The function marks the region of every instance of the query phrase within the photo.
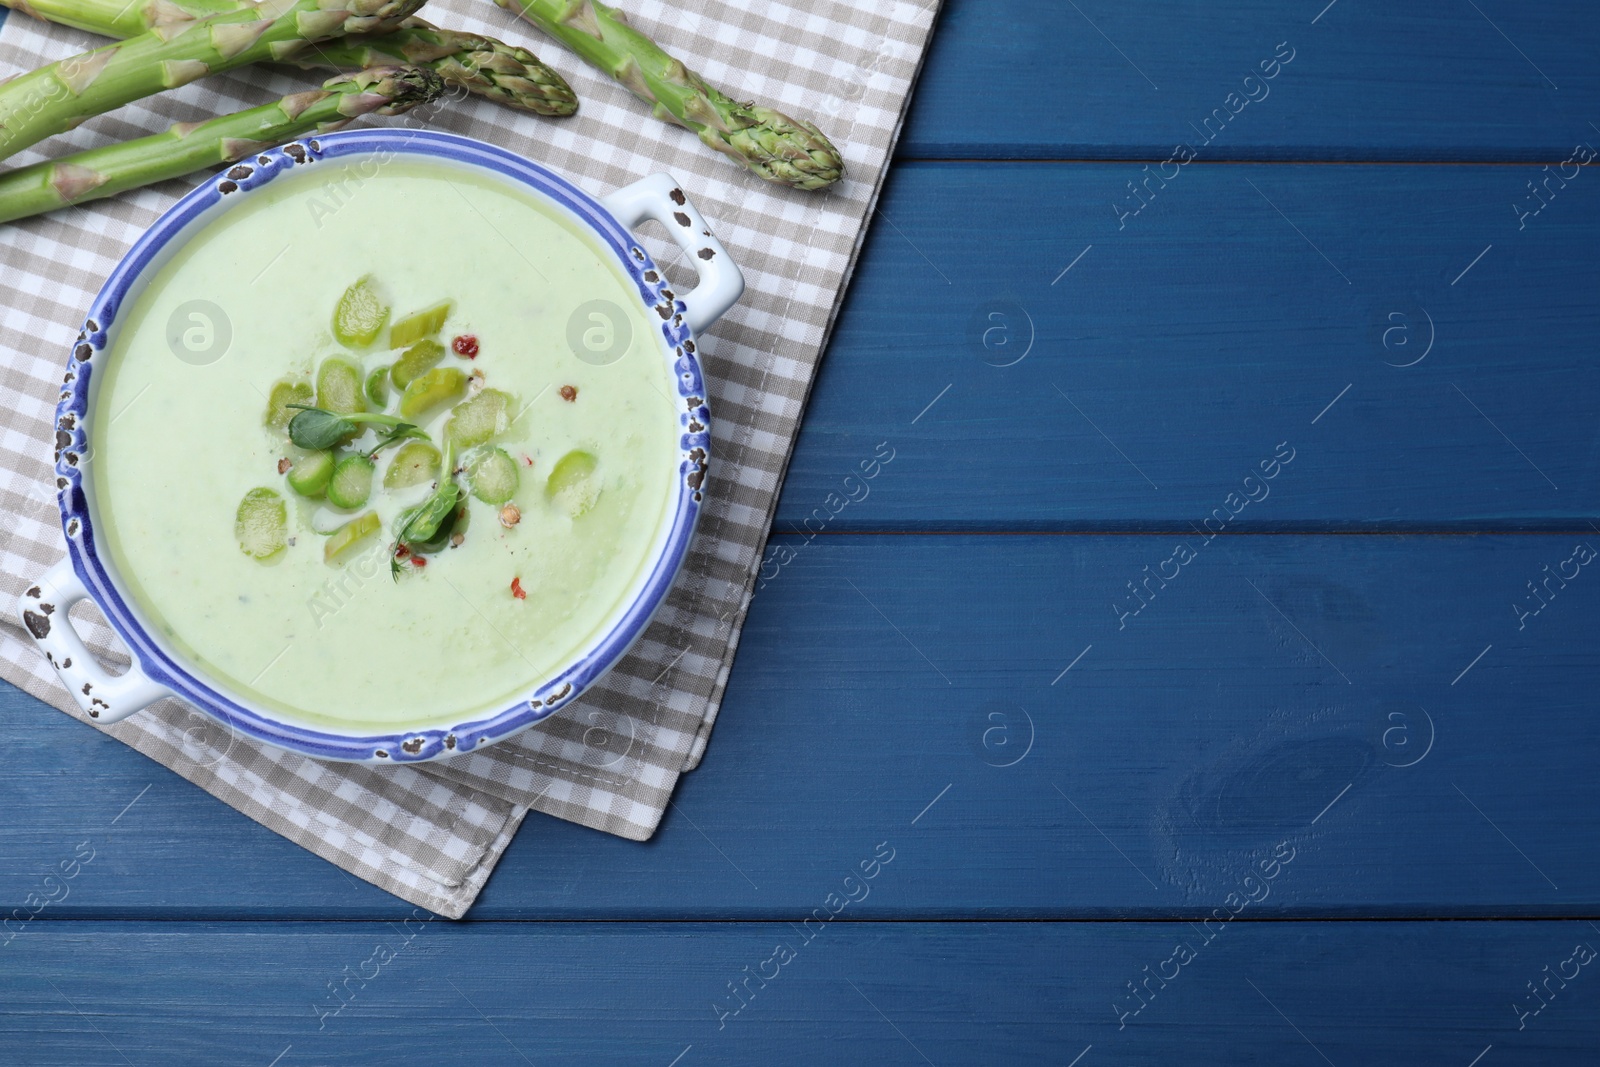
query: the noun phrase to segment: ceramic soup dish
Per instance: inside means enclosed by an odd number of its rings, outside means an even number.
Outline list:
[[[597,200],[545,168],[491,145],[438,132],[374,129],[307,138],[248,158],[185,196],[138,241],[97,296],[71,353],[56,414],[56,481],[68,557],[23,593],[20,617],[87,715],[112,724],[169,695],[185,699],[241,735],[319,758],[380,764],[441,758],[503,740],[572,702],[625,653],[661,604],[686,554],[701,506],[712,438],[696,337],[742,295],[743,277],[674,179],[660,174]],[[453,537],[422,558],[394,551],[407,511],[433,494],[434,475],[372,494],[370,507],[338,508],[330,494],[291,492],[284,473],[310,457],[265,420],[269,393],[281,381],[317,382],[328,359],[349,364],[384,391],[404,347],[383,332],[366,344],[332,322],[347,286],[370,277],[397,321],[448,300],[437,329],[447,378],[468,390],[411,419],[441,444],[459,404],[492,387],[507,399],[499,436],[458,463],[497,446],[517,467],[512,497],[467,498]],[[247,554],[235,525],[242,497],[266,489],[283,501],[284,541],[263,559]],[[89,652],[67,612],[85,597],[97,605],[132,654],[131,668],[114,676]],[[628,228],[648,218],[663,224],[700,276],[693,292],[677,293]],[[362,511],[379,532],[327,561],[326,535]],[[402,449],[389,447],[375,457],[375,486],[385,486]],[[376,438],[359,437],[340,455],[368,453]]]

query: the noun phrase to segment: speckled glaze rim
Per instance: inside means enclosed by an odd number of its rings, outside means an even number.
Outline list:
[[[695,318],[651,258],[609,207],[548,169],[494,145],[441,132],[379,129],[342,132],[293,142],[255,155],[194,189],[153,224],[117,266],[94,301],[72,350],[56,412],[56,476],[61,519],[73,572],[135,657],[135,665],[153,684],[187,700],[245,736],[316,758],[373,763],[418,762],[476,749],[511,736],[571,703],[601,676],[633,645],[665,598],[687,553],[701,511],[703,483],[711,449],[710,413],[690,322]],[[585,225],[631,277],[646,308],[661,318],[660,348],[671,367],[681,405],[677,488],[667,510],[667,533],[636,596],[615,623],[570,663],[497,714],[399,733],[345,734],[290,721],[215,682],[158,642],[97,553],[90,484],[91,385],[96,376],[96,357],[108,347],[121,309],[169,257],[164,252],[279,176],[362,155],[423,157],[481,169],[547,198]],[[712,260],[711,247],[737,280],[737,271],[672,180],[659,175],[620,193],[626,194],[655,179],[672,197],[664,212],[630,211],[639,216],[682,218],[686,206],[701,233],[674,237],[688,250],[692,241],[704,260]],[[43,646],[46,642],[33,622],[46,619],[37,613],[28,625]],[[84,707],[98,717],[99,707]]]

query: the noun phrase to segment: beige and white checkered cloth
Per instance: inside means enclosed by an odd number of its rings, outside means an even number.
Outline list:
[[[817,363],[875,201],[935,16],[939,0],[634,0],[625,6],[634,22],[715,85],[819,123],[845,155],[850,176],[825,195],[770,187],[702,146],[690,133],[654,121],[636,99],[486,0],[435,0],[424,12],[432,21],[530,46],[567,76],[583,101],[576,118],[546,121],[473,99],[425,115],[428,125],[491,141],[551,166],[598,196],[662,169],[677,175],[744,271],[749,286],[742,302],[701,340],[716,428],[711,488],[694,546],[670,597],[637,647],[581,701],[518,737],[479,753],[419,766],[375,768],[323,763],[246,742],[173,699],[105,730],[278,833],[408,901],[453,918],[466,912],[530,808],[639,841],[653,834],[679,776],[698,764],[716,716],[781,483]],[[71,714],[79,712],[15,620],[15,599],[29,582],[64,555],[51,474],[53,408],[69,345],[93,294],[135,238],[193,182],[175,182],[0,229],[0,676]],[[254,69],[202,81],[98,119],[11,161],[18,164],[261,103],[318,77]],[[0,76],[10,75],[105,42],[12,13],[0,30]],[[115,659],[117,642],[103,623],[92,622],[85,634],[96,651]],[[649,250],[670,274],[681,256],[674,245],[647,239]]]

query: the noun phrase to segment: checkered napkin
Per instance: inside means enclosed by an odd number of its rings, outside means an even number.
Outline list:
[[[824,195],[768,186],[702,146],[690,133],[655,122],[632,96],[487,0],[434,0],[423,13],[432,21],[528,45],[567,75],[583,102],[576,118],[544,121],[475,99],[392,121],[447,129],[496,143],[548,165],[598,195],[664,169],[677,176],[746,274],[743,301],[701,339],[716,436],[707,501],[691,553],[665,605],[635,649],[579,702],[510,741],[445,762],[376,768],[319,762],[251,743],[174,699],[103,729],[278,833],[408,901],[452,918],[465,913],[530,808],[638,841],[654,833],[679,775],[697,766],[714,722],[808,390],[876,197],[934,18],[938,0],[627,0],[631,20],[714,84],[818,123],[845,155],[850,176]],[[140,232],[194,183],[171,183],[0,229],[0,676],[77,717],[80,712],[14,619],[17,595],[64,554],[51,473],[53,407],[68,348],[94,292]],[[261,103],[321,77],[253,69],[205,80],[99,118],[12,161],[17,165]],[[104,42],[13,13],[0,30],[0,77],[20,72]],[[115,636],[87,605],[80,605],[87,643],[109,661],[127,660]],[[675,245],[645,237],[649,251],[671,276],[693,277]]]

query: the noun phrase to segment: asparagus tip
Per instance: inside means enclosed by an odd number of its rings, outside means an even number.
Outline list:
[[[745,120],[726,133],[708,126],[700,134],[712,146],[738,158],[765,180],[805,190],[818,190],[838,182],[845,174],[844,163],[837,149],[815,125],[758,105],[741,104],[732,109],[734,118]]]

